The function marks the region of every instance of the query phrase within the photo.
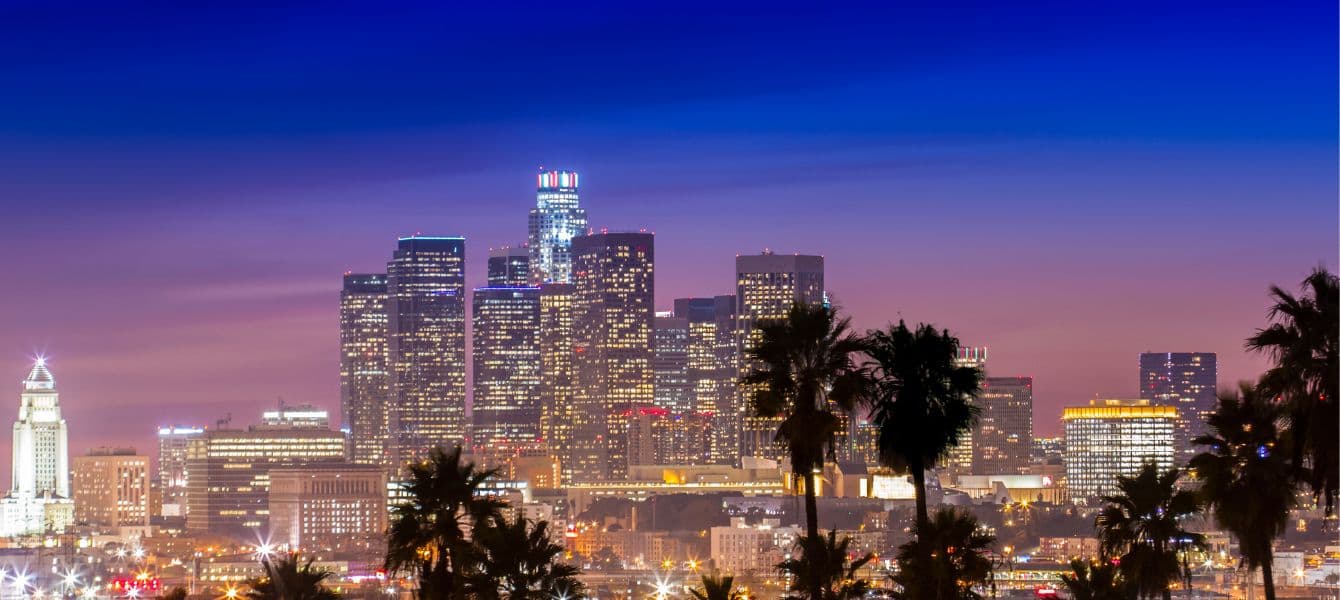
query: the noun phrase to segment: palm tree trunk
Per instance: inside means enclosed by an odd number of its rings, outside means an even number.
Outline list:
[[[815,489],[816,479],[813,467],[808,467],[804,472],[805,487],[806,529],[807,533],[805,553],[806,560],[810,562],[807,585],[811,600],[822,600],[822,595],[817,564],[819,560],[819,537],[817,515],[817,499]]]
[[[925,475],[925,470],[920,464],[914,464],[909,466],[909,470],[913,479],[915,489],[916,523],[918,529],[923,530],[927,525],[929,521],[926,492]]]
[[[1275,600],[1275,592],[1273,584],[1273,576],[1272,561],[1273,557],[1267,553],[1266,559],[1262,564],[1263,581],[1266,600]]]

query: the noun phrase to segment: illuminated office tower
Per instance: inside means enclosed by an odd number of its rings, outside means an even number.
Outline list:
[[[1151,405],[1148,400],[1093,400],[1088,406],[1064,408],[1063,415],[1065,440],[1064,461],[1070,497],[1079,503],[1114,490],[1117,476],[1134,476],[1146,463],[1153,462],[1161,469],[1171,468],[1174,460],[1174,432],[1178,416],[1176,407]]]
[[[732,408],[738,395],[736,384],[738,373],[737,355],[738,349],[735,337],[735,295],[721,295],[713,297],[693,298],[679,298],[674,301],[674,313],[676,317],[686,319],[688,326],[688,378],[691,391],[691,398],[688,412],[712,415],[712,440],[710,456],[713,464],[734,465],[739,457],[739,421]]]
[[[387,282],[385,274],[359,274],[345,273],[343,280],[340,309],[341,343],[340,377],[342,422],[347,434],[350,460],[358,463],[389,465],[386,454],[389,429],[389,376],[387,364]]]
[[[781,255],[766,251],[759,255],[741,255],[736,257],[736,293],[740,375],[747,373],[752,367],[748,358],[749,351],[761,340],[761,334],[758,325],[761,321],[785,319],[793,303],[818,304],[825,302],[824,285],[824,260],[822,256],[802,255]],[[785,462],[785,451],[774,439],[779,419],[749,416],[749,391],[740,385],[732,411],[741,424],[741,458],[760,457]]]
[[[652,369],[654,236],[649,233],[601,233],[572,238],[572,254],[574,293],[572,330],[573,382],[571,451],[573,464],[569,465],[574,481],[623,480],[626,469],[626,416],[633,407],[651,405],[655,395]]]
[[[43,359],[38,359],[23,382],[18,418],[13,426],[11,488],[7,496],[0,501],[0,536],[8,537],[41,533],[52,530],[63,531],[73,520],[69,475],[68,437],[66,423],[62,416],[54,378]]]
[[[984,475],[1008,475],[1021,474],[1030,466],[1032,449],[1032,415],[1033,383],[1031,377],[990,377],[984,379],[976,403],[981,411],[977,425],[971,433],[972,447],[972,473]]]
[[[113,531],[121,527],[147,527],[149,523],[149,457],[136,454],[134,448],[97,448],[89,451],[87,455],[74,458],[72,485],[75,521],[82,525],[88,525],[104,531]]]
[[[572,304],[574,289],[571,284],[551,284],[540,285],[540,324],[539,331],[540,363],[540,428],[542,438],[566,461],[567,454],[564,449],[571,439],[572,363]]]
[[[1156,405],[1177,407],[1179,415],[1177,437],[1178,463],[1187,462],[1196,451],[1191,441],[1207,432],[1206,417],[1217,408],[1217,357],[1215,353],[1141,353],[1140,358],[1140,397]]]
[[[186,515],[189,472],[187,465],[187,448],[190,440],[203,434],[205,428],[179,425],[170,427],[161,427],[158,431],[158,457],[159,485],[162,496],[161,515],[167,517],[181,517]]]
[[[271,469],[300,467],[312,463],[344,461],[344,438],[341,432],[295,424],[272,423],[253,426],[246,430],[212,429],[190,439],[187,446],[188,492],[187,530],[218,533],[254,535],[256,529],[264,530],[268,523],[268,496]]]
[[[388,304],[388,362],[391,374],[389,422],[392,464],[401,465],[425,456],[433,447],[463,444],[466,436],[465,403],[465,240],[459,237],[414,237],[400,238],[387,272]]]
[[[541,289],[536,287],[486,287],[475,289],[473,295],[473,409],[474,431],[472,442],[475,446],[509,443],[532,443],[541,438],[540,425],[540,329]]]
[[[491,248],[488,255],[487,272],[488,287],[521,286],[529,286],[530,276],[530,259],[528,247],[513,247]]]
[[[653,362],[654,384],[654,405],[674,413],[683,413],[691,410],[692,387],[689,378],[688,368],[689,340],[689,326],[686,318],[668,316],[657,316],[654,320]]]
[[[531,283],[572,283],[572,261],[571,242],[573,237],[585,234],[587,230],[587,218],[585,210],[579,207],[578,184],[578,173],[571,171],[541,171],[537,177],[537,204],[529,213],[529,235],[528,239],[530,279]]]
[[[950,448],[942,466],[953,473],[963,475],[975,473],[974,469],[975,443],[973,430],[964,433],[959,437],[957,445]],[[985,372],[988,354],[988,347],[980,347],[960,346],[954,361],[955,367],[973,367]],[[980,406],[980,397],[976,402]]]
[[[627,428],[628,465],[700,465],[708,463],[712,438],[710,414],[677,414],[660,407],[640,407],[631,410]]]

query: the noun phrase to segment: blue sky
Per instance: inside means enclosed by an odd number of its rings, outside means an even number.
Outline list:
[[[341,272],[383,266],[397,235],[420,231],[468,236],[472,281],[482,281],[484,248],[520,241],[539,165],[578,169],[594,227],[647,227],[657,232],[658,306],[676,297],[729,292],[732,256],[766,247],[828,256],[830,289],[863,327],[901,316],[951,327],[968,342],[990,345],[996,374],[1036,376],[1039,432],[1054,432],[1059,408],[1094,396],[1134,394],[1139,350],[1220,351],[1222,384],[1256,374],[1261,361],[1241,352],[1240,341],[1262,322],[1267,284],[1293,284],[1315,263],[1336,263],[1336,6],[1332,3],[996,3],[766,4],[518,3],[489,5],[314,3],[134,3],[10,2],[0,7],[0,196],[10,228],[0,243],[2,277],[16,285],[0,312],[0,351],[19,378],[28,354],[43,349],[69,392],[72,429],[91,441],[145,445],[154,422],[136,431],[143,408],[180,422],[206,422],[237,406],[272,404],[275,395],[336,408],[335,296]]]

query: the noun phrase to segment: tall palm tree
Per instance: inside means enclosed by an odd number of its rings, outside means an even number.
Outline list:
[[[701,578],[701,588],[691,588],[690,592],[696,600],[739,600],[742,594],[734,588],[734,577],[729,575],[716,576],[703,574]]]
[[[459,446],[450,451],[435,447],[423,462],[410,466],[406,490],[409,500],[393,508],[385,566],[389,573],[412,573],[418,580],[418,594],[421,599],[458,598],[465,596],[468,574],[477,561],[476,550],[468,538],[471,530],[499,516],[504,503],[497,498],[482,496],[478,493],[483,483],[495,474],[494,470],[479,471],[472,462],[462,461],[462,451]]]
[[[333,575],[330,571],[322,568],[314,567],[312,557],[302,561],[296,553],[288,553],[272,558],[262,558],[263,575],[248,580],[244,596],[251,600],[335,600],[341,596],[322,584]]]
[[[1071,573],[1061,575],[1059,579],[1070,595],[1071,600],[1127,600],[1132,596],[1120,578],[1117,565],[1108,560],[1095,561],[1091,563],[1075,558],[1071,563]]]
[[[1266,353],[1274,363],[1263,377],[1261,385],[1268,394],[1281,397],[1287,402],[1295,478],[1308,484],[1317,498],[1323,497],[1327,515],[1333,512],[1340,481],[1340,362],[1337,358],[1340,334],[1340,282],[1335,275],[1322,268],[1317,268],[1303,281],[1304,294],[1297,297],[1274,285],[1270,289],[1275,302],[1269,313],[1272,323],[1259,331],[1245,342],[1248,349]]]
[[[1138,596],[1171,598],[1171,586],[1184,576],[1184,567],[1178,562],[1178,552],[1204,545],[1203,536],[1185,529],[1182,522],[1199,513],[1201,508],[1194,493],[1178,489],[1177,483],[1181,473],[1175,468],[1161,473],[1155,463],[1147,463],[1135,477],[1118,476],[1117,493],[1101,497],[1106,506],[1097,515],[1096,526],[1103,557],[1118,556],[1121,575]]]
[[[819,540],[815,471],[822,467],[825,457],[833,455],[841,424],[840,411],[850,412],[862,397],[866,384],[864,372],[854,358],[864,347],[861,338],[850,331],[850,320],[828,306],[795,303],[784,320],[761,321],[758,326],[761,338],[747,353],[754,367],[741,380],[751,393],[751,407],[756,416],[781,419],[775,439],[786,445],[793,473],[803,480],[807,541]],[[812,577],[807,588],[814,599],[820,594],[820,582]]]
[[[866,351],[871,360],[869,366],[874,377],[871,417],[879,428],[878,441],[881,462],[899,471],[910,472],[916,489],[917,526],[925,527],[929,518],[925,482],[926,471],[935,467],[973,426],[980,411],[971,401],[980,393],[981,372],[978,368],[956,364],[960,342],[946,330],[940,331],[927,324],[919,325],[914,332],[901,320],[886,331],[870,331]]]
[[[490,525],[476,529],[473,535],[480,549],[479,568],[472,578],[474,597],[480,600],[550,600],[557,597],[575,598],[581,595],[582,585],[576,578],[580,570],[570,564],[559,562],[558,557],[564,552],[564,548],[552,542],[548,521],[530,522],[519,516],[510,521],[501,517],[494,519]]]
[[[790,590],[799,594],[786,596],[790,600],[803,600],[807,591],[804,582],[816,580],[820,581],[820,600],[853,600],[861,598],[870,590],[870,582],[857,576],[859,570],[875,558],[871,553],[849,561],[851,539],[847,537],[838,540],[836,530],[830,530],[827,536],[822,536],[817,540],[802,540],[797,546],[801,553],[800,557],[787,559],[778,565],[778,569],[794,578]]]
[[[1272,568],[1272,545],[1275,538],[1282,534],[1287,524],[1289,511],[1296,503],[1295,487],[1290,476],[1288,450],[1283,447],[1278,425],[1284,421],[1286,409],[1258,392],[1256,388],[1244,383],[1237,394],[1220,394],[1218,409],[1206,419],[1212,433],[1194,439],[1195,444],[1209,447],[1206,451],[1194,457],[1189,466],[1201,484],[1201,498],[1219,523],[1238,538],[1241,552],[1248,569],[1262,568],[1267,600],[1274,600]]]
[[[894,594],[897,598],[909,600],[978,600],[982,597],[973,588],[987,584],[992,574],[992,560],[987,554],[996,538],[983,530],[975,516],[968,512],[951,508],[942,508],[924,523],[915,526],[915,538],[899,547],[897,555],[899,569],[892,580],[901,589]]]

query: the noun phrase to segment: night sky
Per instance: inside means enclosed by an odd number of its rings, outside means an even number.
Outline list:
[[[862,329],[902,317],[948,327],[967,344],[990,346],[990,374],[1034,376],[1038,434],[1056,434],[1062,405],[1137,393],[1137,354],[1143,350],[1219,352],[1221,387],[1260,373],[1262,360],[1244,353],[1241,341],[1264,321],[1269,283],[1293,286],[1316,264],[1337,265],[1336,3],[1174,2],[891,3],[818,14],[824,3],[743,5],[729,11],[686,3],[516,4],[496,8],[399,5],[396,11],[335,3],[254,7],[241,3],[8,2],[0,10],[0,185],[4,227],[0,242],[0,373],[9,373],[11,411],[33,355],[45,353],[58,382],[75,452],[101,444],[131,445],[152,454],[157,425],[210,423],[229,412],[242,425],[280,398],[338,409],[338,291],[343,271],[382,271],[398,236],[413,233],[466,235],[470,284],[483,285],[486,248],[523,241],[538,166],[579,170],[592,226],[656,232],[657,306],[668,310],[674,297],[731,293],[734,255],[763,250],[825,254],[829,290]]]

